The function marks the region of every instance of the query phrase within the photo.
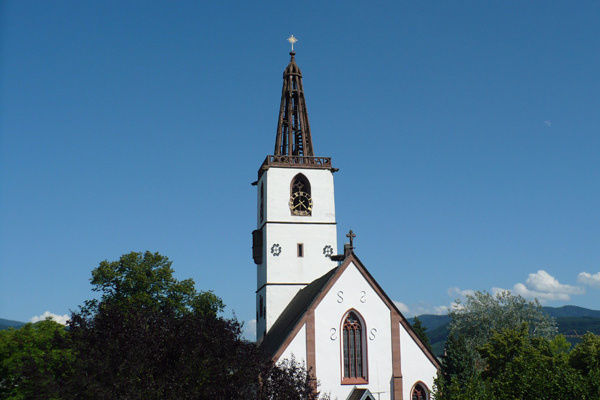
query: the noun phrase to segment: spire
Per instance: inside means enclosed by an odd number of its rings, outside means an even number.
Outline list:
[[[314,157],[314,153],[302,83],[302,75],[300,70],[295,61],[295,53],[292,48],[290,62],[284,71],[283,78],[283,84],[281,101],[277,129],[275,149],[275,156],[295,156]],[[292,35],[294,42],[297,40]]]

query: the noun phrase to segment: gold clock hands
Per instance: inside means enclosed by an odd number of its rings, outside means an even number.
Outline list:
[[[293,210],[297,209],[300,205],[305,205],[300,201],[299,200],[298,204],[292,204],[292,208]]]

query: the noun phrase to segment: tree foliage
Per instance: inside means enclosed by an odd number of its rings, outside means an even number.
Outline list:
[[[223,307],[222,300],[210,292],[196,292],[192,279],[179,281],[174,278],[171,263],[167,258],[157,253],[127,253],[115,262],[103,261],[92,273],[92,285],[101,295],[99,300],[87,302],[78,313],[73,313],[70,324],[70,333],[76,357],[74,373],[65,388],[63,395],[65,399],[85,398],[90,399],[198,399],[205,398],[316,399],[317,393],[305,370],[297,364],[289,364],[279,367],[261,353],[256,344],[241,340],[241,323],[218,316]]]
[[[442,370],[437,379],[435,396],[436,400],[489,400],[540,399],[545,400],[600,399],[600,337],[587,333],[579,344],[572,349],[570,343],[562,335],[555,335],[555,321],[544,315],[538,302],[527,302],[522,298],[505,293],[495,296],[484,293],[476,293],[468,298],[463,306],[451,313],[452,318],[449,336],[442,361]]]
[[[556,335],[558,331],[555,320],[546,314],[537,300],[529,301],[518,295],[514,295],[507,291],[500,292],[495,295],[484,292],[478,291],[471,295],[467,295],[463,303],[457,301],[457,305],[450,313],[451,320],[450,327],[450,333],[464,336],[469,345],[480,346],[491,337],[492,333],[508,329],[519,329],[525,321],[528,326],[531,334],[542,337],[551,338]]]
[[[9,329],[0,331],[0,398],[17,400],[34,398],[55,399],[60,398],[60,389],[72,372],[73,353],[70,347],[65,327],[51,320],[44,320],[34,324],[29,323],[18,329]]]
[[[133,252],[122,255],[118,261],[103,261],[92,272],[91,283],[93,287],[93,291],[101,293],[100,302],[96,300],[88,300],[85,304],[83,311],[92,313],[96,311],[99,304],[107,305],[115,302],[125,306],[128,304],[143,308],[168,309],[180,314],[191,312],[215,315],[224,309],[223,301],[210,291],[196,292],[193,279],[177,280],[173,275],[172,263],[167,257],[147,251],[143,253]]]
[[[588,388],[589,398],[600,399],[600,335],[595,335],[589,332],[583,336],[581,343],[580,341],[569,354],[569,365],[581,373],[585,381]]]
[[[550,400],[584,398],[586,389],[584,382],[580,374],[568,366],[568,349],[570,345],[562,335],[551,339],[531,335],[528,331],[528,327],[525,322],[519,329],[509,329],[493,334],[488,343],[481,347],[479,351],[486,363],[486,368],[482,374],[482,378],[485,384],[490,387],[494,397],[500,400],[507,399],[530,398]]]
[[[241,340],[241,327],[238,322],[200,313],[187,313],[180,316],[176,310],[144,308],[121,304],[100,307],[99,312],[92,318],[84,318],[79,315],[74,315],[71,328],[77,354],[76,368],[77,372],[69,385],[67,398],[104,399],[108,398],[181,399],[220,398],[257,398],[259,392],[262,399],[286,398],[293,399],[310,399],[313,391],[307,380],[306,374],[299,366],[277,367],[261,353],[255,344]],[[281,393],[287,393],[286,397],[279,397]],[[261,388],[259,376],[264,384]]]
[[[413,330],[425,346],[430,350],[431,350],[431,344],[429,338],[427,334],[427,329],[422,323],[420,319],[416,316],[415,316],[412,324],[412,328]]]
[[[551,338],[556,335],[558,331],[555,320],[546,314],[537,300],[531,302],[518,295],[513,295],[507,291],[501,292],[494,295],[479,291],[467,296],[463,303],[457,301],[457,305],[450,313],[451,320],[449,328],[449,336],[460,337],[464,342],[465,351],[472,360],[469,364],[472,368],[481,369],[483,365],[477,349],[488,341],[494,332],[510,329],[519,329],[525,322],[531,334],[540,337]]]
[[[220,314],[224,307],[221,299],[211,292],[197,292],[191,279],[179,281],[174,278],[170,260],[157,253],[127,253],[115,261],[104,261],[92,271],[92,289],[100,294],[98,299],[86,301],[79,311],[72,314],[68,329],[52,321],[29,324],[20,329],[0,331],[0,399],[150,399],[236,399],[247,398],[263,400],[287,399],[294,400],[313,400],[318,398],[315,383],[304,367],[292,360],[276,366],[255,344],[241,339],[241,324],[234,319],[223,318]]]
[[[600,399],[600,393],[595,379],[600,371],[598,368],[587,369],[588,365],[575,368],[571,361],[575,354],[581,354],[585,351],[578,345],[569,353],[570,345],[561,334],[551,339],[532,335],[526,323],[519,328],[505,330],[493,333],[491,338],[478,351],[485,366],[481,372],[472,370],[467,374],[453,374],[447,373],[439,377],[436,382],[436,400],[482,400],[486,399],[503,400],[526,399],[556,400],[587,399]]]

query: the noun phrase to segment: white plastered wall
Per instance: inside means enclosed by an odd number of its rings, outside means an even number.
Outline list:
[[[433,390],[433,383],[438,371],[435,366],[429,359],[403,326],[400,323],[401,364],[403,379],[403,399],[410,399],[411,391],[414,384],[419,381],[424,382],[429,391]]]
[[[267,251],[266,258],[267,263],[266,276],[266,283],[304,283],[308,284],[326,273],[338,264],[324,255],[323,250],[325,246],[332,246],[333,250],[337,248],[336,231],[336,225],[290,224],[267,224],[265,243]],[[281,252],[277,257],[270,253],[270,249],[275,244],[279,244]],[[297,243],[302,243],[304,250],[303,257],[298,257],[297,248]]]
[[[265,320],[266,326],[266,330],[268,331],[299,290],[300,290],[305,286],[295,285],[268,285],[266,288],[266,316]]]
[[[293,354],[295,361],[301,364],[306,368],[306,325],[304,324],[295,336],[282,354],[278,361],[279,363],[287,359],[291,359]]]
[[[333,173],[327,169],[314,169],[286,168],[270,167],[262,176],[257,186],[260,191],[260,185],[264,183],[264,189],[266,201],[265,214],[266,221],[292,222],[330,222],[335,223],[335,211]],[[305,175],[310,182],[313,205],[312,216],[299,216],[291,215],[289,207],[290,191],[290,185],[293,177],[299,173]],[[259,227],[262,221],[258,221],[258,208],[257,210],[257,224]]]
[[[324,393],[330,393],[332,399],[346,399],[355,385],[342,385],[341,340],[339,335],[342,319],[348,310],[355,309],[365,320],[367,339],[368,384],[355,386],[368,388],[372,393],[379,392],[379,399],[384,400],[390,399],[390,394],[392,370],[391,329],[390,310],[361,274],[354,264],[350,264],[325,296],[315,311],[315,333],[316,373],[321,385],[318,389]]]
[[[324,247],[331,246],[333,254],[337,254],[337,232],[335,222],[334,186],[332,172],[327,169],[309,169],[272,167],[263,173],[257,185],[259,193],[257,197],[260,202],[260,189],[263,186],[264,202],[264,220],[260,220],[260,203],[257,208],[257,226],[263,228],[263,263],[257,266],[257,285],[258,295],[263,294],[266,307],[266,314],[264,318],[259,317],[257,321],[257,337],[260,341],[263,331],[268,331],[298,291],[308,284],[326,273],[338,264],[324,255]],[[292,179],[300,172],[311,182],[312,216],[293,216],[289,208],[290,190]],[[303,257],[298,257],[298,243],[303,244]],[[275,244],[279,250],[275,256],[270,250]]]

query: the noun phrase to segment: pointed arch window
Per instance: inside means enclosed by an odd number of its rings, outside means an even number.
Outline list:
[[[291,181],[289,206],[292,215],[303,216],[308,216],[312,215],[312,207],[311,186],[309,181],[303,173],[299,173]]]
[[[426,387],[422,382],[419,382],[414,385],[411,396],[411,400],[428,400],[429,398],[428,391]]]
[[[367,383],[367,366],[365,332],[365,324],[356,311],[351,311],[346,314],[342,324],[342,348],[343,370],[342,384],[352,384]]]

